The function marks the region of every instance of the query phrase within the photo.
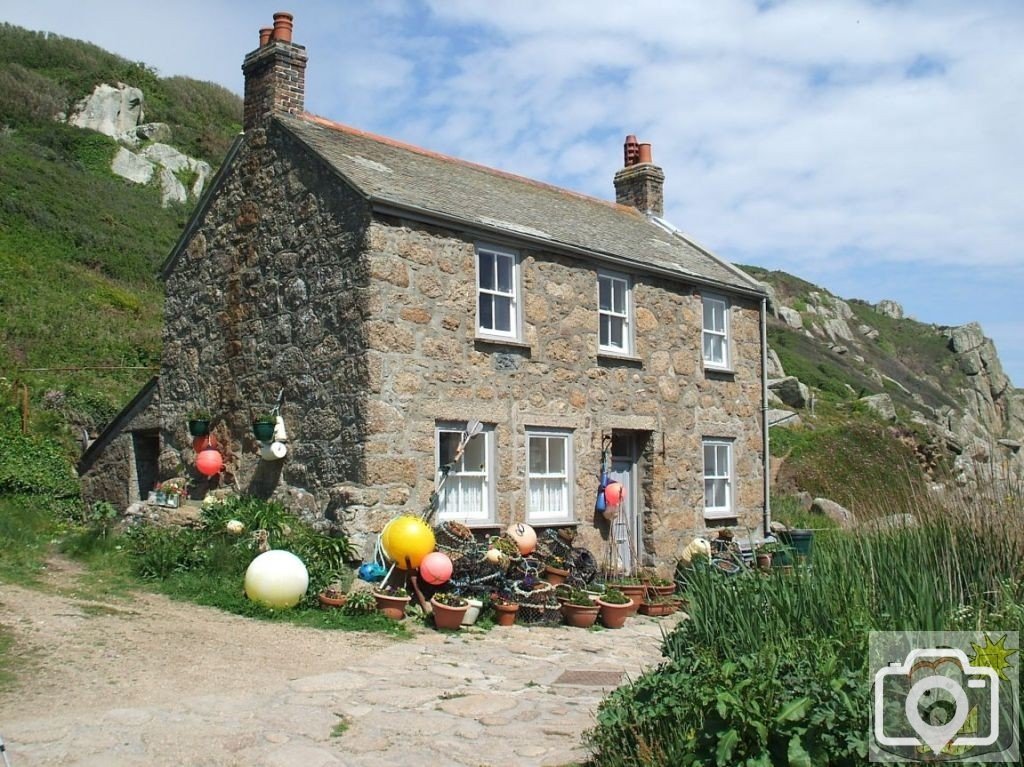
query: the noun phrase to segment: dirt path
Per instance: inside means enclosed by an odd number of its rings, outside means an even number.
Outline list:
[[[414,755],[436,765],[564,765],[583,758],[579,735],[592,724],[597,703],[625,672],[632,676],[659,659],[661,626],[650,619],[635,618],[620,632],[518,627],[450,636],[423,629],[405,642],[376,634],[324,631],[256,621],[146,593],[99,603],[0,583],[0,620],[14,635],[16,652],[28,660],[30,672],[0,694],[0,729],[12,767],[52,765],[296,765],[389,765]],[[75,574],[66,570],[54,574],[66,581]]]

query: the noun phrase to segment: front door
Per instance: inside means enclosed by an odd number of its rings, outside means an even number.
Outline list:
[[[617,515],[611,523],[611,534],[613,550],[617,558],[616,568],[627,573],[634,573],[639,564],[641,552],[641,511],[638,499],[636,469],[636,441],[631,433],[615,431],[613,435],[610,480],[621,483],[623,487],[622,501]]]

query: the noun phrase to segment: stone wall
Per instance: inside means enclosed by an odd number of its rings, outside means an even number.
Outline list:
[[[147,456],[137,453],[137,434],[151,437],[159,428],[159,395],[153,383],[147,385],[98,439],[83,456],[79,464],[82,498],[88,505],[103,500],[122,510],[146,497],[151,487],[140,487],[140,472],[144,475],[155,470],[155,466],[146,466]],[[141,484],[150,484],[144,477]]]
[[[433,486],[435,422],[477,419],[495,426],[498,461],[497,523],[500,527],[525,517],[526,426],[573,429],[576,476],[574,507],[585,541],[597,553],[607,526],[593,518],[602,433],[632,429],[647,447],[641,459],[640,483],[646,505],[645,552],[661,561],[673,558],[693,536],[707,530],[703,516],[702,436],[734,438],[738,524],[757,529],[762,515],[759,307],[754,301],[733,301],[731,318],[733,373],[704,373],[701,362],[702,299],[698,288],[635,274],[636,360],[598,356],[597,266],[543,252],[521,249],[525,345],[494,343],[475,338],[474,240],[418,224],[379,219],[370,227],[368,261],[373,282],[364,329],[370,370],[366,446],[366,486],[338,488],[353,526],[377,528],[397,512],[418,512],[426,506]]]
[[[161,383],[162,467],[195,462],[185,422],[188,411],[202,407],[214,413],[214,434],[227,458],[223,481],[256,495],[285,497],[308,518],[338,521],[363,545],[395,514],[422,512],[434,487],[436,422],[478,419],[495,428],[497,455],[497,526],[525,518],[526,427],[572,429],[575,467],[574,508],[584,544],[601,554],[608,525],[594,517],[594,503],[602,433],[632,432],[640,449],[638,482],[645,506],[643,546],[651,561],[670,562],[694,535],[704,532],[701,438],[733,438],[738,524],[756,529],[762,514],[761,477],[759,305],[751,300],[735,300],[731,310],[733,372],[706,374],[701,365],[701,293],[697,287],[634,274],[635,358],[598,357],[597,265],[536,250],[521,250],[524,344],[492,343],[475,338],[475,241],[447,230],[371,214],[366,203],[274,123],[250,132],[218,194],[181,253],[168,279]],[[250,428],[251,415],[274,404],[281,391],[290,452],[284,461],[262,462]]]
[[[251,130],[217,196],[180,255],[168,279],[161,379],[163,437],[166,449],[190,466],[195,462],[185,418],[191,409],[207,409],[214,415],[214,434],[226,456],[226,472],[222,481],[263,497],[290,487],[308,489],[314,496],[302,495],[310,515],[322,514],[326,489],[345,481],[364,482],[362,450],[368,371],[360,328],[366,312],[369,278],[362,252],[369,213],[365,201],[308,153],[296,147],[293,138],[275,123],[266,129]],[[288,457],[284,461],[262,462],[250,426],[252,416],[275,405],[281,392],[283,397],[282,412],[290,438]],[[161,464],[174,465],[170,455]]]

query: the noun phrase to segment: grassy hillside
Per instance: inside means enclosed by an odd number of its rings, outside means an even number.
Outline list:
[[[138,186],[113,175],[108,168],[118,144],[104,135],[67,126],[52,119],[103,82],[124,82],[144,89],[146,120],[170,123],[175,147],[217,165],[241,122],[241,101],[220,86],[179,78],[161,78],[144,64],[129,62],[88,43],[32,32],[0,24],[0,212],[0,366],[0,376],[28,384],[33,410],[59,402],[64,415],[89,425],[103,425],[137,390],[153,370],[107,372],[98,370],[35,372],[26,369],[116,366],[153,367],[159,365],[162,289],[154,274],[185,224],[189,211],[183,207],[161,208],[158,188]],[[45,398],[46,391],[62,393]]]
[[[234,135],[241,131],[242,107],[240,99],[222,86],[181,77],[160,78],[155,70],[140,62],[131,62],[89,43],[3,24],[0,28],[0,123],[15,127],[48,122],[58,113],[68,113],[76,102],[93,91],[97,84],[122,82],[142,89],[145,95],[144,112],[146,122],[164,122],[171,126],[174,137],[172,143],[187,154],[205,159],[216,167],[224,155]]]

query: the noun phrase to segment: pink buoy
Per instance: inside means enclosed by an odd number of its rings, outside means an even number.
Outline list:
[[[528,555],[536,549],[537,541],[537,537],[536,533],[532,527],[524,523],[514,523],[507,528],[506,532],[508,536],[512,538],[520,552],[524,556]]]
[[[200,451],[197,457],[195,465],[197,470],[206,477],[211,477],[217,474],[222,470],[224,465],[222,456],[219,451],[211,447]]]
[[[421,560],[419,569],[421,578],[426,582],[432,585],[440,585],[448,581],[451,577],[453,570],[453,564],[450,558],[442,552],[435,551],[428,554]]]
[[[610,482],[605,488],[604,493],[607,506],[612,507],[619,505],[623,498],[623,485],[618,482]]]

